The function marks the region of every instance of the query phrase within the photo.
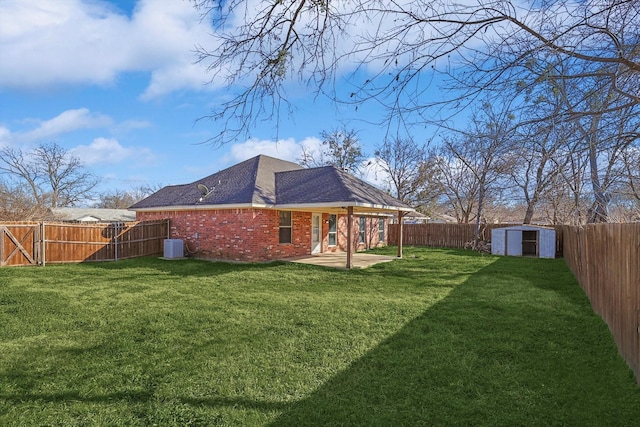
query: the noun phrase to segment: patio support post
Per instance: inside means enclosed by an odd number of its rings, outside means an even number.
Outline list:
[[[352,253],[353,249],[352,240],[353,211],[353,207],[349,206],[347,209],[347,256],[346,269],[351,269],[352,265]]]
[[[402,258],[403,244],[403,214],[401,210],[398,210],[398,247],[397,256],[398,258]]]

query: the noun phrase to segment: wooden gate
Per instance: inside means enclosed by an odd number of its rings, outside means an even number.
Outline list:
[[[8,226],[4,225],[0,226],[0,266],[13,265],[34,265],[39,263],[39,256],[41,245],[41,229],[40,224],[13,224]]]
[[[0,267],[9,266],[45,265],[51,263],[106,261],[116,261],[121,259],[162,254],[164,241],[169,235],[169,220],[136,222],[87,224],[77,223],[56,223],[14,222],[0,223]]]

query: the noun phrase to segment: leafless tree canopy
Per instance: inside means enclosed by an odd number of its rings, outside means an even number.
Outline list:
[[[214,23],[213,48],[198,47],[198,60],[207,64],[212,85],[229,88],[229,93],[209,117],[222,123],[222,130],[211,142],[224,143],[247,134],[257,120],[270,119],[276,126],[281,116],[293,110],[287,90],[298,84],[337,103],[355,106],[373,102],[385,111],[380,117],[366,119],[384,129],[382,141],[411,138],[413,126],[433,124],[462,136],[466,132],[447,119],[464,110],[469,113],[486,102],[495,106],[508,100],[508,111],[499,112],[513,116],[509,129],[502,130],[504,144],[520,143],[518,150],[501,153],[509,159],[532,162],[525,175],[518,168],[504,173],[513,188],[520,188],[526,209],[525,220],[530,221],[537,206],[554,221],[569,218],[592,222],[608,220],[610,204],[634,204],[638,186],[637,156],[640,134],[640,0],[482,0],[458,3],[447,0],[363,0],[343,1],[317,0],[265,1],[229,0],[193,0],[204,18]],[[456,215],[468,221],[473,209],[483,209],[476,201],[458,205]],[[443,180],[461,172],[440,160],[432,159]],[[450,134],[441,136],[442,140],[456,138]]]
[[[246,1],[193,0],[196,6],[215,26],[213,48],[198,47],[198,59],[208,65],[212,83],[222,80],[238,90],[209,117],[225,122],[225,130],[219,134],[215,142],[226,142],[246,132],[258,118],[276,119],[289,107],[286,89],[292,79],[301,82],[318,94],[326,94],[338,102],[357,103],[375,101],[387,108],[387,121],[413,115],[411,121],[430,120],[427,108],[444,103],[456,110],[469,104],[483,91],[503,89],[505,82],[516,85],[524,92],[538,81],[553,78],[590,86],[599,91],[610,91],[618,96],[616,102],[601,109],[608,111],[640,104],[640,2],[633,0],[540,1],[484,0],[469,3],[444,0],[385,1],[376,0],[332,1],[328,0]],[[434,74],[446,74],[451,90],[445,98],[435,100],[425,95]],[[576,101],[574,112],[566,109],[555,113],[593,114]],[[336,92],[337,81],[350,83],[349,93]]]
[[[91,197],[98,181],[94,176],[87,171],[80,160],[55,143],[41,144],[31,151],[25,151],[19,148],[6,147],[0,150],[0,177],[8,190],[22,195],[25,204],[33,205],[42,208],[63,207],[74,206]]]
[[[384,141],[377,149],[375,154],[380,163],[379,165],[388,175],[390,182],[390,187],[392,194],[400,200],[418,207],[421,203],[418,199],[422,199],[422,193],[427,183],[427,173],[426,152],[423,146],[411,139],[394,138],[396,139]]]

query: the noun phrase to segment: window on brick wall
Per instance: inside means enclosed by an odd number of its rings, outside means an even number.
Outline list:
[[[365,243],[366,227],[366,217],[361,216],[360,218],[359,216],[359,231],[358,242],[361,243]]]
[[[335,215],[329,215],[329,222],[328,241],[328,245],[331,246],[336,246],[337,244],[337,216]]]
[[[379,242],[384,242],[385,240],[385,236],[384,229],[385,231],[384,223],[384,219],[380,218],[378,224]]]
[[[291,211],[279,211],[279,243],[292,243],[292,215]]]

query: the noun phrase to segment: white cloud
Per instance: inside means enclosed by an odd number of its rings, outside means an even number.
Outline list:
[[[304,144],[310,144],[317,138],[309,137],[298,143],[293,138],[281,139],[277,141],[269,140],[260,140],[256,138],[252,138],[240,144],[235,144],[230,147],[230,161],[234,163],[246,160],[260,154],[262,154],[277,158],[294,162],[298,162],[302,153],[302,148]]]
[[[108,116],[97,113],[92,113],[86,108],[66,110],[52,119],[44,121],[37,121],[39,124],[37,128],[26,132],[13,135],[19,140],[25,142],[46,142],[45,140],[54,138],[59,135],[82,129],[99,128],[108,127],[112,125],[112,119]]]
[[[79,108],[65,111],[50,120],[43,120],[30,118],[21,121],[35,127],[29,130],[13,132],[8,127],[0,126],[0,147],[16,144],[22,144],[29,145],[50,142],[60,136],[84,129],[105,129],[110,132],[122,133],[131,130],[150,126],[150,122],[135,120],[130,120],[117,124],[108,116],[98,113],[94,113],[86,108]],[[78,146],[69,150],[70,153],[79,158],[87,165],[102,164],[114,164],[134,160],[138,163],[147,163],[155,162],[155,157],[150,149],[142,147],[124,147],[114,138],[96,137],[91,144]]]
[[[204,84],[206,76],[204,70],[200,65],[187,61],[182,62],[156,70],[152,72],[151,80],[149,85],[141,96],[141,100],[148,100],[168,94],[172,92],[187,89],[195,91],[200,91],[206,88]]]
[[[11,133],[9,129],[3,126],[0,126],[0,148],[2,148],[10,144],[11,138]]]
[[[114,133],[125,133],[134,130],[139,129],[143,129],[151,127],[153,125],[149,121],[141,120],[126,120],[113,128]]]
[[[80,145],[70,150],[71,154],[79,158],[85,165],[104,164],[115,164],[134,159],[139,161],[143,159],[151,160],[153,157],[150,151],[146,148],[132,147],[124,147],[115,138],[104,138],[100,137],[93,140],[90,145]]]
[[[151,84],[144,95],[147,99],[184,88],[202,90],[206,75],[203,67],[193,65],[195,44],[205,44],[210,38],[208,34],[211,30],[206,21],[202,21],[190,2],[142,0],[137,3],[131,17],[122,14],[108,2],[83,0],[38,0],[26,2],[22,0],[3,0],[0,4],[0,50],[3,58],[0,62],[0,86],[12,88],[39,88],[65,84],[110,84],[122,72],[152,72]]]

